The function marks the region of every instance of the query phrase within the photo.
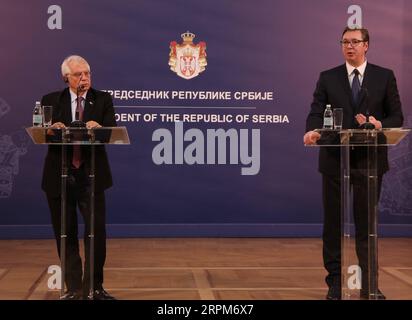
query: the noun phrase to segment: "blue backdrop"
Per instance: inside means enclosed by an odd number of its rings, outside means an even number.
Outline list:
[[[0,60],[2,76],[0,91],[0,238],[48,237],[52,235],[46,198],[40,188],[41,176],[46,147],[33,144],[23,129],[30,126],[33,105],[43,94],[65,88],[59,72],[61,63],[69,54],[81,54],[91,64],[93,87],[112,92],[119,126],[127,126],[132,144],[128,146],[109,146],[108,150],[115,184],[107,193],[109,236],[320,236],[322,217],[320,175],[317,171],[317,150],[304,147],[302,143],[306,118],[319,72],[343,63],[339,42],[342,29],[349,23],[361,24],[369,29],[371,37],[368,61],[395,70],[406,119],[405,127],[411,127],[410,109],[412,94],[410,89],[412,74],[412,2],[399,0],[385,1],[363,0],[354,8],[351,1],[339,0],[230,1],[226,0],[192,1],[141,0],[137,1],[21,1],[3,0],[0,15]],[[206,123],[202,121],[182,124],[184,129],[197,128],[207,137],[207,130],[220,128],[240,135],[240,129],[245,129],[250,141],[243,143],[251,154],[252,129],[259,133],[260,140],[253,145],[259,149],[259,172],[253,175],[242,175],[241,168],[251,166],[240,163],[230,164],[228,151],[226,164],[156,164],[151,156],[158,141],[153,141],[152,134],[159,129],[167,129],[174,135],[174,123],[161,121],[160,114],[182,114],[250,116],[246,122]],[[384,235],[412,235],[412,201],[411,136],[390,151],[392,170],[385,178],[381,204],[381,227]],[[180,35],[188,30],[196,35],[193,43],[206,42],[207,65],[204,71],[187,81],[172,71],[168,66],[171,41],[182,42]],[[249,92],[270,95],[267,101],[252,95],[242,100],[236,95]],[[255,115],[262,115],[276,122],[252,121]],[[225,99],[218,95],[199,96],[199,92],[226,93]],[[153,113],[158,118],[145,121]],[[182,94],[181,98],[172,96],[175,92]]]

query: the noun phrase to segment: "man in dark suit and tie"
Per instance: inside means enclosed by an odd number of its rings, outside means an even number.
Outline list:
[[[89,294],[90,272],[89,252],[90,246],[89,238],[90,228],[90,184],[89,179],[90,165],[90,149],[86,146],[74,146],[68,148],[67,162],[69,167],[67,182],[66,263],[66,273],[65,280],[67,287],[67,292],[61,299],[78,299],[87,298]],[[112,127],[116,125],[113,103],[110,94],[91,88],[91,76],[90,67],[86,60],[79,56],[74,55],[66,58],[63,62],[61,68],[63,79],[69,86],[62,91],[50,93],[42,98],[42,105],[53,105],[53,123],[52,128],[61,128],[70,127],[73,120],[82,121],[87,128]],[[104,146],[95,146],[95,229],[94,246],[95,250],[93,299],[108,300],[115,299],[103,289],[103,270],[106,254],[105,209],[105,197],[104,190],[112,186],[112,178],[107,156]],[[61,207],[61,147],[50,145],[45,160],[42,183],[42,188],[46,193],[51,215],[59,256],[60,255]],[[77,214],[78,207],[85,224],[84,242],[85,246],[85,261],[84,274],[82,270],[82,262],[79,254]]]
[[[403,117],[400,100],[395,77],[393,71],[370,63],[366,60],[366,54],[369,48],[369,34],[367,28],[347,28],[343,31],[341,41],[342,50],[346,63],[321,73],[314,93],[310,111],[306,123],[306,133],[303,139],[306,145],[315,144],[320,137],[319,133],[312,130],[323,127],[323,116],[326,104],[330,104],[335,108],[343,108],[343,129],[358,128],[369,122],[377,129],[403,126]],[[340,151],[339,147],[321,147],[319,153],[319,170],[322,175],[323,206],[324,210],[323,243],[323,253],[324,265],[327,271],[326,282],[329,288],[326,299],[341,299],[341,202]],[[356,249],[360,267],[362,271],[362,281],[361,298],[368,298],[367,268],[368,264],[368,221],[366,201],[367,197],[366,186],[366,177],[362,172],[366,165],[366,157],[365,148],[358,147],[351,151],[351,181],[353,193],[354,218],[356,229]],[[383,174],[389,170],[386,148],[380,147],[378,151],[378,200],[380,192]],[[378,299],[385,299],[384,295],[378,290]]]

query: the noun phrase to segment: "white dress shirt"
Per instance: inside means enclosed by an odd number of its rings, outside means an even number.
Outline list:
[[[360,84],[361,86],[364,78],[367,61],[366,59],[360,66],[356,68],[354,67],[347,62],[346,61],[346,66],[349,82],[351,87],[352,87],[352,83],[353,81],[354,75],[353,71],[356,69],[359,71],[359,76],[358,76]]]
[[[75,117],[77,105],[77,97],[76,93],[73,93],[72,90],[68,90],[70,91],[71,101],[72,120],[73,121],[77,120],[75,118]],[[87,93],[87,91],[80,97],[83,97],[82,104],[83,109],[84,111],[86,97]]]

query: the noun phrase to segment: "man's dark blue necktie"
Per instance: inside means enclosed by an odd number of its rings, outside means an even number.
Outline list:
[[[352,94],[353,100],[356,106],[358,105],[359,101],[360,86],[359,75],[360,74],[358,70],[356,69],[355,68],[353,72],[354,76],[352,83]]]

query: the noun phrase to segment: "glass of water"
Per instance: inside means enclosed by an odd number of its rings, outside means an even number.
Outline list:
[[[51,106],[43,106],[43,123],[44,127],[48,127],[51,126],[52,122],[52,115],[53,107]]]
[[[342,130],[343,116],[343,109],[341,108],[334,108],[333,111],[333,119],[334,129],[337,130]]]

